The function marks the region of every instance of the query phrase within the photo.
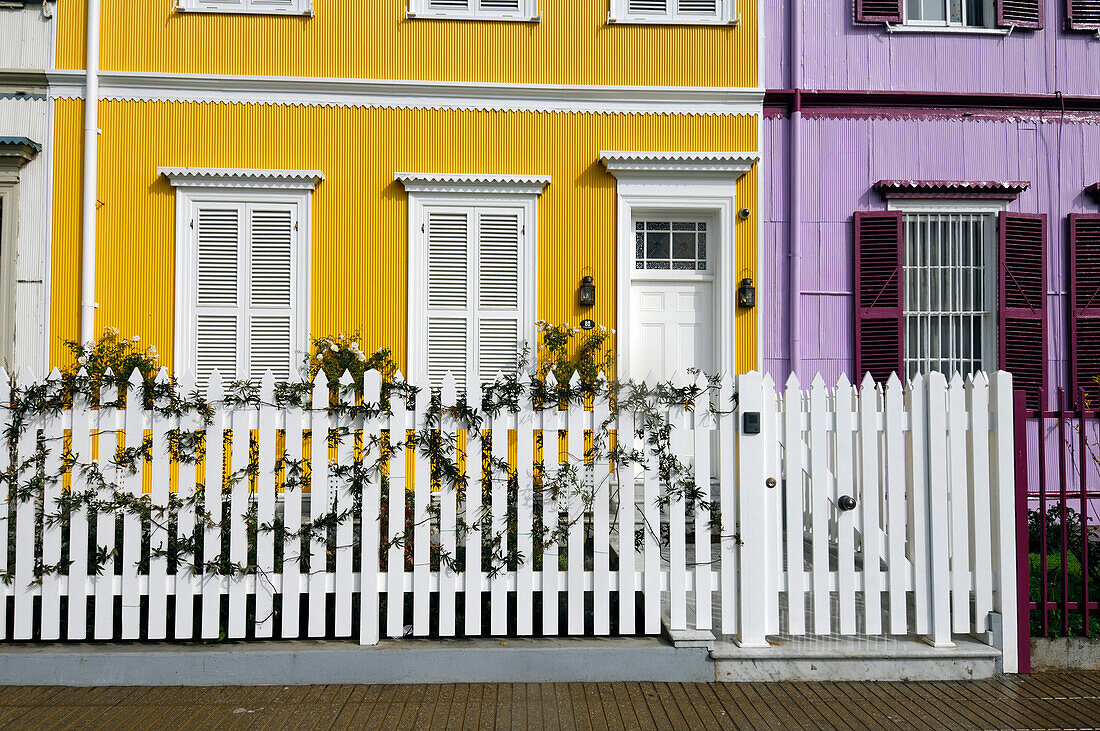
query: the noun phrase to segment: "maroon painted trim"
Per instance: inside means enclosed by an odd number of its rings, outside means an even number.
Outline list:
[[[856,0],[855,9],[855,22],[862,23],[880,24],[891,23],[901,23],[903,19],[903,0]]]
[[[1030,557],[1028,517],[1028,486],[1027,421],[1029,414],[1027,406],[1027,394],[1021,390],[1013,393],[1014,407],[1014,436],[1016,501],[1017,593],[1018,620],[1017,625],[1019,673],[1031,673],[1030,621],[1031,617],[1030,584]]]
[[[1030,0],[1034,7],[1033,20],[1022,20],[1018,18],[1007,17],[1006,0],[996,0],[996,21],[998,26],[1002,27],[1034,30],[1043,29],[1044,5],[1044,0]],[[1018,12],[1029,0],[1012,0],[1013,9]]]
[[[842,110],[846,113],[887,109],[978,111],[984,113],[992,111],[1007,111],[1100,112],[1100,96],[1060,96],[1056,94],[969,93],[951,92],[845,90],[803,90],[798,90],[804,111],[820,108]],[[764,106],[791,110],[796,90],[786,89],[773,89],[765,92]]]
[[[1068,308],[1069,320],[1070,368],[1072,396],[1077,397],[1079,389],[1079,370],[1081,349],[1079,325],[1082,320],[1093,320],[1100,319],[1100,307],[1092,307],[1078,308],[1078,223],[1082,221],[1100,221],[1100,214],[1070,214],[1068,218],[1069,232],[1069,304]],[[1097,343],[1085,343],[1084,348],[1094,348]]]
[[[1100,29],[1100,3],[1095,0],[1066,0],[1065,6],[1067,30],[1092,32]]]
[[[1048,274],[1047,254],[1048,224],[1047,214],[1001,212],[999,223],[999,252],[1000,256],[999,287],[999,366],[1007,371],[1007,336],[1009,320],[1038,320],[1040,324],[1040,340],[1039,347],[1041,391],[1045,393],[1049,378],[1048,355],[1049,346],[1047,308]],[[1028,307],[1009,308],[1007,296],[1009,286],[1020,287],[1010,280],[1008,249],[1008,222],[1013,221],[1040,221],[1040,256],[1041,266],[1038,302],[1030,303]],[[1041,395],[1038,408],[1046,406]]]
[[[936,180],[880,180],[871,186],[885,200],[902,199],[975,199],[1012,201],[1031,186],[1028,181],[958,181]]]
[[[1085,188],[1085,192],[1091,196],[1097,203],[1100,203],[1100,183],[1096,183]]]

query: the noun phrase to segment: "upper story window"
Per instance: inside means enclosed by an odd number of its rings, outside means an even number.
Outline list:
[[[609,16],[608,21],[614,23],[659,23],[682,24],[730,24],[735,22],[735,0],[611,0]]]
[[[995,15],[994,0],[906,0],[906,9],[905,20],[906,24],[974,28],[990,28],[995,26]]]
[[[409,17],[466,19],[479,20],[538,21],[538,0],[409,0]]]
[[[274,14],[308,15],[313,13],[313,0],[177,0],[177,10],[192,12],[227,13]]]

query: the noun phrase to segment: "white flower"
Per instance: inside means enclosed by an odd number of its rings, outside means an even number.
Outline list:
[[[151,360],[156,361],[159,359],[159,354],[153,353],[151,356]]]
[[[357,355],[357,359],[361,362],[364,362],[366,359],[366,355],[361,352],[360,351]]]
[[[148,347],[148,352],[152,354],[156,354],[158,352],[156,347],[152,345]]]
[[[140,336],[135,335],[129,340],[133,343],[136,343],[140,341]]]
[[[330,344],[329,349],[332,352],[338,352],[339,348],[334,344]]]
[[[315,358],[319,361],[323,361],[324,356],[323,353],[318,353],[317,358]]]
[[[611,329],[610,332],[611,334],[615,334],[616,332],[616,330],[615,329]]]
[[[78,363],[82,366],[86,365],[88,361],[88,359],[86,356],[82,356],[77,359]]]
[[[338,338],[339,340],[343,340],[345,338],[345,334],[343,332],[339,332],[338,334]]]

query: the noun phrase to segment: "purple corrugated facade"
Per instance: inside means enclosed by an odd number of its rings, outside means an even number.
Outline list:
[[[1068,214],[1100,212],[1100,204],[1084,190],[1100,180],[1100,41],[1095,36],[1064,31],[1064,2],[1045,3],[1045,30],[1010,34],[890,32],[886,27],[854,24],[854,0],[819,0],[794,7],[789,0],[768,3],[767,32],[769,100],[764,126],[762,291],[761,295],[764,367],[781,383],[793,368],[805,380],[819,372],[829,381],[845,372],[854,378],[853,311],[853,212],[886,209],[887,203],[871,186],[882,180],[1026,181],[1030,186],[1007,208],[1011,211],[1048,214],[1048,377],[1051,388],[1069,384],[1069,351],[1066,303],[1068,292]],[[792,218],[800,219],[798,239],[792,240]],[[804,29],[801,39],[790,36],[794,25]],[[799,262],[797,278],[792,276],[791,261]],[[791,57],[799,55],[803,61],[792,67]]]

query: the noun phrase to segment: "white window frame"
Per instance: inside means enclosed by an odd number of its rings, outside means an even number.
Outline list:
[[[198,168],[162,168],[158,171],[165,176],[176,190],[174,337],[173,365],[176,373],[196,373],[197,307],[197,238],[192,224],[199,206],[206,204],[284,204],[296,207],[297,235],[294,242],[296,274],[291,297],[293,305],[291,347],[294,352],[306,354],[310,353],[309,330],[311,303],[310,281],[311,245],[311,193],[324,176],[318,171],[252,170],[233,170]],[[238,370],[237,378],[243,380],[248,369],[247,358]],[[247,378],[258,379],[262,374],[248,374]]]
[[[986,371],[996,370],[1001,336],[1000,327],[999,269],[1000,265],[1000,250],[998,220],[1000,213],[1008,209],[1009,200],[900,199],[888,202],[888,209],[900,211],[903,215],[912,214],[941,215],[979,215],[992,217],[990,237],[991,246],[986,255],[986,285],[993,294],[993,304],[992,315],[983,333],[983,365],[987,366]],[[903,321],[908,319],[904,296],[906,284],[903,271],[903,288],[902,315]],[[902,344],[903,365],[908,371],[907,340]],[[905,230],[903,223],[902,248],[906,247]],[[952,374],[945,374],[949,379]]]
[[[273,6],[269,0],[177,0],[174,9],[179,12],[273,15],[313,15],[313,0],[292,0],[292,7],[288,8]]]
[[[1007,35],[1011,29],[999,27],[996,20],[996,0],[984,0],[987,20],[985,26],[969,25],[962,22],[954,22],[946,17],[949,13],[949,6],[945,4],[945,21],[909,18],[909,1],[905,0],[902,13],[902,25],[889,25],[889,30],[893,32],[927,32]],[[951,0],[941,0],[948,4]]]
[[[734,373],[736,364],[735,337],[736,242],[735,225],[737,181],[748,172],[759,157],[756,153],[726,152],[617,152],[601,152],[601,162],[616,179],[617,211],[617,290],[616,294],[617,368],[620,378],[643,378],[646,372],[633,372],[630,358],[632,343],[631,282],[636,279],[675,279],[671,277],[636,276],[634,224],[637,219],[657,212],[690,217],[703,216],[715,221],[708,237],[708,251],[714,280],[715,331],[714,338],[715,366],[719,373]],[[760,309],[759,304],[754,310],[758,318]]]
[[[408,0],[408,8],[406,16],[410,18],[472,20],[494,21],[537,22],[541,19],[538,12],[538,0],[519,0],[519,6],[518,11],[501,10],[481,7],[483,0],[467,0],[468,8],[434,8],[430,6],[430,0]]]
[[[648,13],[632,12],[629,8],[629,0],[610,0],[608,24],[663,24],[686,25],[738,25],[740,20],[736,7],[736,0],[717,0],[717,13],[714,17],[680,12],[677,8],[677,0],[666,0],[666,10],[662,13]]]
[[[719,233],[720,225],[715,210],[711,208],[704,208],[694,211],[689,208],[657,208],[631,207],[632,220],[630,224],[635,245],[637,231],[636,224],[641,221],[664,222],[703,222],[707,224],[707,269],[701,272],[697,270],[655,269],[637,269],[636,244],[632,249],[632,281],[714,281],[716,277],[715,269],[716,255],[713,238]],[[672,239],[670,230],[670,248]]]
[[[525,342],[535,347],[535,316],[537,305],[537,265],[538,261],[537,200],[550,180],[549,176],[482,176],[406,173],[397,172],[394,178],[403,184],[408,196],[408,299],[407,379],[414,384],[428,384],[427,301],[427,213],[432,208],[506,207],[523,209],[524,228],[521,234],[521,315],[520,337]],[[466,381],[471,386],[478,383],[477,351],[468,350]]]

